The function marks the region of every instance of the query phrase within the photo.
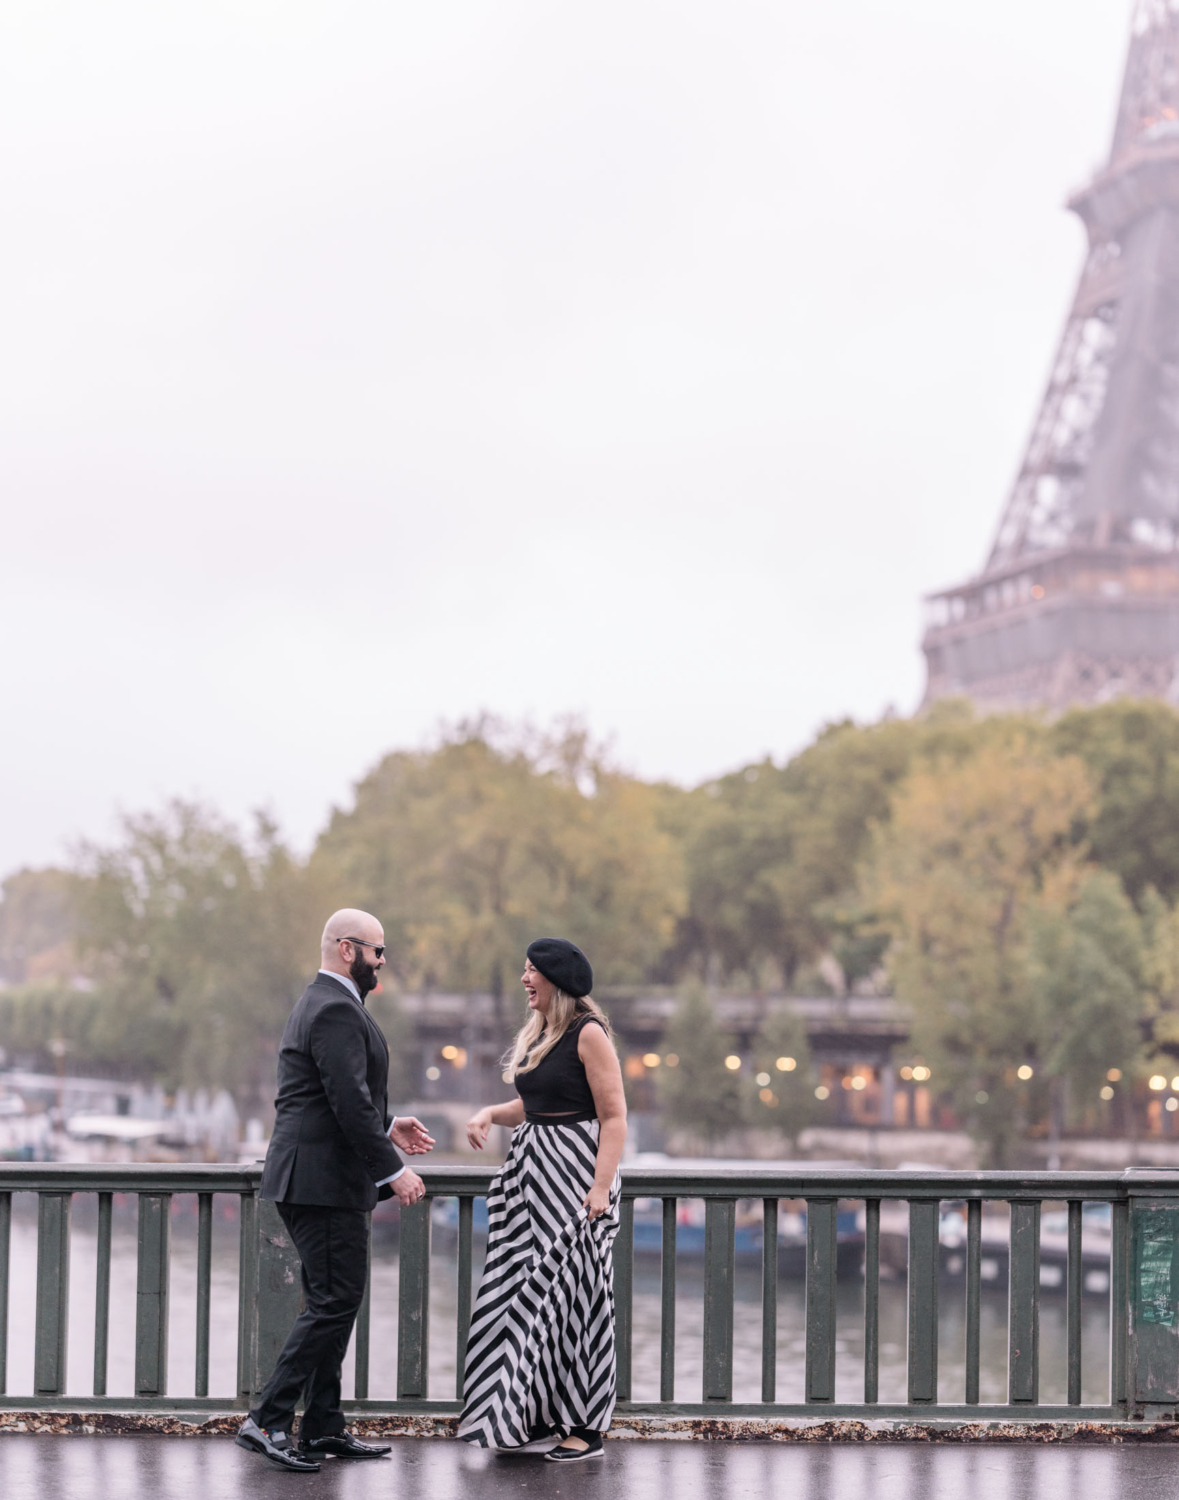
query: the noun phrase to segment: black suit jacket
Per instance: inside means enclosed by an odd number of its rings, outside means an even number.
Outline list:
[[[309,985],[291,1013],[280,1044],[275,1123],[263,1170],[261,1197],[281,1202],[371,1210],[378,1200],[377,1181],[398,1171],[403,1162],[386,1133],[392,1121],[387,1102],[389,1050],[381,1029],[344,984],[321,972]]]

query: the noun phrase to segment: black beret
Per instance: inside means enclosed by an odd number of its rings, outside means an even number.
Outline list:
[[[576,999],[592,993],[593,973],[590,963],[582,951],[573,943],[560,938],[540,938],[531,943],[527,950],[527,957],[538,971],[560,990]]]

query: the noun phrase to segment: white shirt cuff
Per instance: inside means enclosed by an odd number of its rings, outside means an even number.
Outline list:
[[[404,1173],[406,1169],[404,1164],[398,1171],[383,1179],[378,1180],[375,1185],[379,1187],[393,1182]]]

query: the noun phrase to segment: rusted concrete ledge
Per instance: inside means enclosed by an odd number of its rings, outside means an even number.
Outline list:
[[[850,1419],[628,1418],[615,1425],[609,1434],[611,1440],[719,1441],[801,1443],[1002,1443],[1074,1445],[1163,1443],[1179,1445],[1179,1422],[914,1422],[897,1419],[867,1421]],[[6,1433],[101,1435],[157,1434],[180,1437],[233,1436],[242,1420],[241,1411],[211,1416],[206,1412],[79,1411],[1,1411],[0,1438]],[[355,1419],[350,1425],[358,1434],[371,1437],[454,1438],[457,1421],[455,1417],[401,1416]]]

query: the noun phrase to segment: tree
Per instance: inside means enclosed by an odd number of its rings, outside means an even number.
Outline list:
[[[1052,743],[1061,754],[1078,756],[1085,764],[1098,794],[1096,804],[1077,832],[1086,840],[1096,861],[1118,873],[1131,896],[1138,902],[1151,887],[1173,904],[1179,896],[1179,716],[1171,706],[1156,701],[1121,700],[1093,708],[1077,709],[1063,716],[1052,730]]]
[[[342,901],[372,909],[386,924],[392,965],[401,983],[504,996],[522,967],[526,946],[536,936],[558,934],[572,938],[589,953],[599,985],[643,979],[665,947],[682,902],[680,852],[656,820],[657,792],[614,769],[576,725],[550,737],[510,733],[485,720],[461,726],[431,751],[391,753],[357,785],[353,810],[334,814],[313,855],[312,866]]]
[[[810,1050],[805,1021],[794,1011],[781,1007],[768,1014],[751,1048],[755,1090],[748,1099],[748,1120],[755,1127],[776,1129],[785,1137],[794,1140],[812,1118],[815,1104]],[[769,1085],[761,1085],[759,1078],[769,1075]]]
[[[21,870],[7,877],[0,886],[0,978],[12,984],[72,978],[78,965],[74,950],[80,877],[71,871],[54,868]]]
[[[675,953],[679,964],[755,980],[761,963],[771,962],[788,988],[801,967],[831,950],[851,979],[867,976],[879,963],[881,944],[856,896],[856,870],[867,849],[873,827],[888,820],[894,796],[916,762],[932,756],[948,763],[966,760],[986,744],[1036,732],[1027,721],[997,718],[977,721],[968,703],[941,702],[922,720],[887,719],[866,728],[845,722],[828,726],[811,745],[780,769],[764,760],[691,792],[687,807],[673,807],[668,814],[685,846],[689,889],[688,910],[677,937]]]
[[[713,1007],[701,985],[692,984],[684,988],[664,1034],[665,1066],[659,1070],[659,1099],[667,1122],[711,1145],[745,1123],[743,1088],[737,1072],[726,1068],[725,1057],[734,1053],[735,1041],[720,1027]],[[672,1065],[669,1056],[678,1060]]]
[[[316,946],[326,909],[324,897],[279,840],[274,826],[261,816],[249,840],[208,808],[175,801],[160,813],[125,818],[120,842],[84,851],[80,944],[104,1000],[95,1042],[111,1054],[121,1053],[134,1070],[170,1084],[224,1086],[233,1092],[243,1113],[263,1113],[272,1098],[277,1045],[290,1010],[317,963]]]
[[[1089,1082],[1096,1057],[1117,1065],[1131,1056],[1141,949],[1135,947],[1133,918],[1115,877],[1097,875],[1073,837],[1076,826],[1092,815],[1095,797],[1084,767],[1077,757],[1053,755],[1041,740],[997,741],[963,763],[933,764],[913,773],[894,801],[891,819],[876,830],[871,860],[863,875],[864,892],[892,936],[887,962],[898,995],[913,1011],[913,1041],[989,1148],[994,1164],[1004,1165],[1029,1111],[1029,1074]]]

